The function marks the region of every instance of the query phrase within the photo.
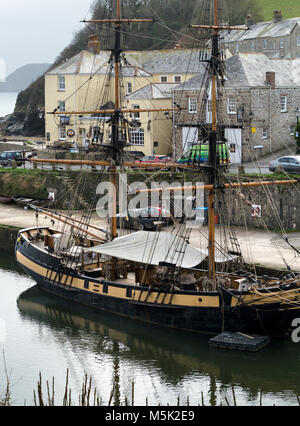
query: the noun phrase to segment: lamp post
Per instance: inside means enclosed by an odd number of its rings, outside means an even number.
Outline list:
[[[297,108],[295,112],[296,117],[297,121],[297,126],[299,122],[300,111],[298,107]]]
[[[295,112],[296,117],[297,121],[296,127],[295,130],[296,149],[296,151],[297,155],[300,151],[300,143],[299,126],[299,121],[300,111],[298,107],[297,108]]]

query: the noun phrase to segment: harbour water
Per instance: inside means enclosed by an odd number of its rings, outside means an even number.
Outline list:
[[[18,93],[14,92],[0,92],[0,117],[2,117],[13,112],[15,107],[16,100],[18,95]]]
[[[202,398],[207,405],[233,404],[232,385],[234,389],[237,405],[259,405],[262,397],[262,405],[298,405],[297,397],[300,393],[300,344],[293,343],[290,338],[275,340],[259,352],[251,353],[211,348],[208,343],[209,336],[192,334],[159,328],[129,320],[111,314],[92,311],[43,292],[37,288],[34,282],[18,268],[13,256],[0,251],[0,396],[4,390],[6,383],[5,368],[9,378],[13,405],[33,405],[33,390],[36,390],[40,371],[42,375],[44,394],[47,395],[46,381],[55,382],[55,405],[61,405],[65,388],[66,374],[69,370],[69,385],[72,390],[72,399],[75,405],[86,373],[92,380],[92,385],[106,405],[114,388],[112,404],[117,405],[124,404],[125,396],[131,405],[132,383],[134,383],[134,404],[144,406],[147,399],[149,405],[176,405],[180,397],[179,405],[202,405]]]

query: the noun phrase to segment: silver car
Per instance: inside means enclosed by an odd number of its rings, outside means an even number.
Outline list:
[[[300,173],[300,155],[295,155],[297,156],[284,156],[270,162],[269,165],[269,169],[271,172],[283,170],[290,173]]]

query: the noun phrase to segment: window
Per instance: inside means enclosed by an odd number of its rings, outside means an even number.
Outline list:
[[[236,50],[235,48],[237,54],[239,51],[239,44],[240,43],[236,42]]]
[[[65,77],[63,76],[58,76],[58,91],[65,91]]]
[[[284,39],[280,39],[280,48],[284,48]]]
[[[60,126],[59,127],[59,140],[65,140],[66,138],[66,126],[62,125]]]
[[[65,101],[58,101],[58,108],[59,112],[65,112]]]
[[[197,98],[196,98],[192,97],[194,98],[189,98],[188,101],[188,109],[189,113],[197,113]]]
[[[134,112],[133,114],[133,118],[135,119],[139,119],[140,117],[140,113],[138,112]],[[140,108],[140,106],[138,105],[133,105],[132,108],[135,109],[139,110]]]
[[[300,35],[298,35],[296,39],[296,46],[299,47],[300,47]]]
[[[237,112],[237,106],[236,99],[231,97],[227,99],[227,110],[228,114],[236,114]]]
[[[291,125],[290,128],[290,135],[294,135],[295,131],[295,125]]]
[[[132,145],[144,145],[144,130],[142,129],[130,129],[130,141]]]
[[[177,83],[181,83],[181,76],[180,75],[176,75],[175,77],[174,75],[174,82]]]
[[[263,49],[267,49],[267,40],[263,40]]]
[[[254,51],[255,49],[255,41],[253,41],[255,40],[251,41],[251,51]]]
[[[132,93],[132,83],[131,82],[127,82],[127,90],[126,91],[127,95]]]
[[[161,76],[160,79],[161,84],[162,83],[166,83],[168,81],[168,77],[166,76]]]
[[[268,137],[268,128],[263,128],[262,133],[262,137],[263,139],[267,139]]]
[[[287,97],[286,95],[282,95],[281,97],[280,95],[280,102],[281,112],[287,112]]]

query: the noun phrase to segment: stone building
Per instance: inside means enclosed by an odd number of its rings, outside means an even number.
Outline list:
[[[273,13],[273,17],[272,21],[258,23],[254,23],[251,14],[247,16],[245,23],[248,26],[249,30],[227,32],[223,32],[222,37],[226,46],[233,54],[250,52],[255,53],[263,53],[271,58],[292,59],[300,57],[300,17],[295,18],[283,19],[282,12],[276,9]]]
[[[295,145],[294,130],[297,121],[296,111],[300,106],[300,59],[288,60],[281,60],[271,59],[263,54],[244,54],[240,53],[228,59],[226,63],[226,76],[218,94],[217,108],[218,122],[222,123],[221,129],[226,139],[231,152],[232,163],[238,164],[242,162],[254,160],[263,155],[277,151],[286,147]],[[177,158],[194,143],[201,139],[201,128],[210,122],[210,98],[209,91],[204,87],[202,82],[203,76],[196,76],[173,90],[175,104],[179,103],[183,111],[174,114],[174,130],[173,134],[174,148],[174,154]]]

